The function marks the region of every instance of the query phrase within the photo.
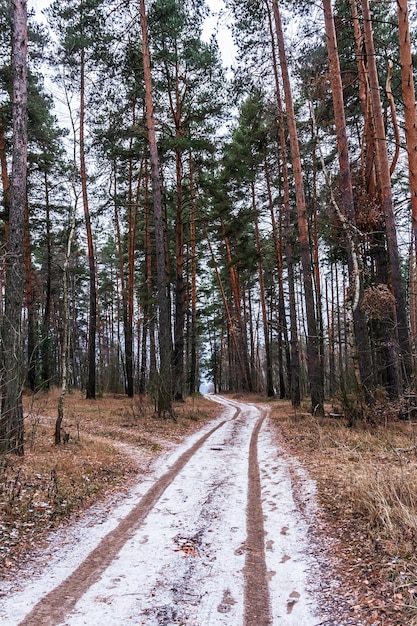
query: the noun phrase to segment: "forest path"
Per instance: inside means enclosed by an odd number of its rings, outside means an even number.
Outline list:
[[[149,479],[132,491],[122,507],[102,513],[85,528],[67,529],[62,547],[41,574],[27,583],[15,594],[7,596],[0,604],[0,623],[8,626],[87,625],[119,626],[129,624],[152,626],[215,626],[219,625],[246,626],[314,626],[321,623],[314,595],[309,590],[309,581],[317,578],[318,566],[310,554],[307,522],[296,503],[301,494],[294,494],[285,456],[277,447],[268,419],[268,408],[216,396],[212,399],[224,406],[221,417],[188,440],[166,459]]]

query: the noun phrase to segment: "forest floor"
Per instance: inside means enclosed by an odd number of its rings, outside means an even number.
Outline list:
[[[78,394],[68,395],[65,428],[70,440],[59,447],[52,445],[57,396],[53,392],[26,398],[26,457],[0,459],[0,624],[147,624],[200,626],[270,624],[306,626],[371,624],[382,626],[417,624],[417,463],[415,425],[411,422],[369,424],[349,430],[341,417],[314,418],[303,411],[294,412],[289,403],[254,396],[232,395],[224,399],[197,397],[175,406],[176,421],[155,419],[152,407],[144,399],[109,396],[88,402]],[[142,598],[139,611],[137,591],[128,586],[133,581],[140,586]],[[142,560],[133,565],[131,555],[142,551]],[[125,550],[130,564],[118,563]],[[194,495],[185,490],[194,483]],[[259,589],[268,590],[266,597],[259,594]]]

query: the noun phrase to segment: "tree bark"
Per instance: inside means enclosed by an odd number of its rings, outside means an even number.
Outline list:
[[[27,370],[26,381],[30,390],[34,392],[36,388],[36,363],[37,343],[35,333],[35,312],[34,308],[35,300],[35,290],[32,261],[30,235],[29,212],[29,206],[28,201],[26,198],[24,217],[24,255],[25,277],[25,304],[27,312]]]
[[[307,320],[307,347],[308,373],[313,413],[319,415],[324,413],[323,403],[324,399],[323,378],[322,364],[319,351],[319,340],[315,308],[312,278],[312,269],[307,214],[300,154],[295,116],[291,88],[280,15],[277,0],[273,0],[273,8],[280,61],[290,142],[296,200],[300,249]]]
[[[145,0],[139,0],[142,37],[142,50],[144,70],[146,115],[151,166],[151,171],[153,202],[156,249],[157,279],[157,292],[159,319],[159,346],[160,368],[158,386],[157,410],[159,416],[163,416],[167,412],[172,415],[172,377],[171,373],[172,361],[172,341],[170,303],[166,272],[164,223],[162,205],[161,184],[159,168],[159,159],[157,146],[152,89],[152,79]]]
[[[397,0],[397,8],[399,32],[402,90],[404,105],[405,131],[408,159],[409,180],[411,196],[412,227],[414,238],[414,248],[417,259],[417,125],[416,102],[413,75],[413,69],[407,0]]]
[[[379,85],[373,37],[371,17],[368,0],[361,0],[364,25],[364,35],[367,58],[373,116],[375,128],[377,177],[381,199],[381,204],[385,220],[388,250],[392,282],[392,288],[395,299],[396,318],[398,339],[402,360],[402,373],[405,384],[409,382],[411,374],[411,351],[408,328],[408,324],[398,248],[391,184],[390,171],[387,149],[384,120],[379,90]]]
[[[282,226],[282,218],[280,214],[279,227],[277,227],[277,223],[271,189],[270,174],[266,160],[264,166],[268,201],[270,211],[273,241],[277,271],[278,291],[278,358],[279,380],[279,394],[281,399],[287,398],[287,388],[286,379],[284,373],[284,364],[283,351],[285,351],[285,359],[287,371],[288,390],[291,390],[291,357],[289,347],[284,290],[283,273],[282,239],[283,239]],[[287,257],[287,264],[292,264],[292,259]]]
[[[251,372],[246,333],[246,324],[244,323],[241,311],[241,300],[239,278],[236,272],[235,266],[233,262],[229,239],[225,234],[223,240],[225,245],[227,256],[230,279],[230,284],[233,298],[234,310],[234,320],[237,333],[234,330],[234,335],[238,352],[236,356],[239,364],[240,372],[240,383],[245,391],[253,392],[253,382],[251,376]],[[225,231],[225,226],[222,220],[222,224],[223,234]]]
[[[375,193],[375,178],[374,169],[375,147],[373,126],[372,113],[370,104],[369,89],[366,66],[366,56],[364,48],[364,40],[360,24],[357,4],[357,0],[350,0],[355,47],[359,86],[359,100],[364,120],[364,126],[361,155],[362,174],[363,190],[367,189],[371,196]]]
[[[196,217],[195,198],[194,175],[194,164],[192,155],[190,152],[189,166],[190,202],[190,245],[191,267],[191,335],[190,358],[190,367],[189,390],[190,394],[194,394],[198,391],[197,386],[197,304],[197,257],[196,234]]]
[[[6,258],[6,280],[5,311],[2,328],[2,405],[0,425],[0,449],[19,455],[24,455],[24,427],[22,397],[24,381],[22,322],[22,315],[24,284],[24,261],[23,257],[24,235],[24,218],[27,190],[27,10],[27,0],[13,0],[13,46],[12,65],[13,87],[13,150],[10,204],[10,230]]]
[[[272,397],[275,395],[273,378],[273,373],[271,347],[269,339],[267,309],[266,302],[263,265],[262,260],[262,252],[259,228],[258,218],[256,214],[254,182],[251,185],[252,199],[252,203],[254,218],[256,246],[258,257],[258,267],[259,285],[261,306],[264,337],[265,351],[266,379],[266,389],[268,397]]]
[[[358,248],[353,190],[352,184],[344,107],[343,92],[335,28],[331,4],[331,0],[323,0],[323,4],[329,66],[329,75],[332,94],[337,140],[341,195],[345,219],[344,228],[347,244],[347,254],[352,307],[354,332],[360,378],[358,382],[358,389],[364,391],[366,400],[370,400],[369,390],[373,388],[373,382],[369,339],[366,324],[365,314],[358,305],[361,297],[361,286],[360,277],[356,275],[359,271],[355,258]]]
[[[88,340],[88,371],[86,389],[86,395],[87,399],[95,399],[96,395],[96,347],[97,325],[97,304],[96,281],[96,270],[95,255],[87,188],[87,178],[85,156],[84,129],[85,125],[84,121],[85,117],[85,52],[82,48],[81,53],[80,76],[80,126],[79,130],[80,154],[80,172],[82,195],[86,229],[87,236],[89,275],[89,317]]]
[[[61,445],[62,424],[64,417],[64,412],[65,400],[68,384],[68,363],[69,345],[70,323],[70,309],[68,289],[68,271],[71,254],[72,243],[74,238],[75,232],[77,200],[70,216],[70,225],[67,243],[67,247],[66,252],[63,269],[63,339],[61,357],[61,387],[58,401],[57,416],[55,424],[54,441],[55,445]]]
[[[175,153],[176,171],[176,222],[175,227],[176,235],[175,239],[176,255],[175,310],[174,337],[174,396],[175,400],[179,401],[183,400],[184,375],[184,333],[186,296],[185,292],[184,269],[184,228],[182,187],[183,181],[183,172],[182,153],[180,149],[176,149]],[[178,140],[181,136],[181,129],[177,128],[175,133]]]
[[[5,240],[8,241],[9,233],[9,223],[10,201],[10,183],[7,164],[6,143],[3,113],[0,111],[0,158],[1,174],[3,193],[4,214],[5,234]]]
[[[148,196],[149,179],[147,162],[145,162],[144,204],[144,254],[145,276],[144,301],[142,304],[143,312],[142,345],[139,384],[139,394],[142,395],[146,392],[146,366],[148,353],[147,346],[147,337],[149,337],[149,377],[152,381],[155,376],[156,366],[155,362],[154,329],[152,310],[152,262],[151,247],[150,224],[150,214]]]
[[[45,171],[44,178],[46,221],[45,227],[46,231],[46,272],[44,292],[44,309],[42,325],[42,335],[41,354],[42,364],[41,383],[43,388],[49,389],[50,383],[50,326],[51,308],[52,286],[52,255],[51,232],[50,202],[49,197],[49,189],[47,173]]]

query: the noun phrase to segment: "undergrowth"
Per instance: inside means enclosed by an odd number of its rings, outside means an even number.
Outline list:
[[[329,519],[338,526],[341,539],[346,544],[342,559],[352,560],[352,568],[358,573],[361,567],[367,572],[365,579],[371,575],[379,577],[382,588],[386,582],[390,587],[390,600],[393,611],[404,612],[406,624],[417,624],[417,422],[387,419],[390,406],[385,411],[380,408],[373,418],[352,428],[348,426],[348,421],[338,413],[333,417],[316,418],[303,411],[294,412],[288,405],[285,413],[281,405],[276,405],[272,414],[278,421],[285,445],[307,465],[311,475],[317,482],[319,500]],[[334,407],[328,406],[328,414],[334,415]]]

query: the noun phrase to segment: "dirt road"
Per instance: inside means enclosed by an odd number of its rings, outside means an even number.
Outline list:
[[[317,584],[318,568],[308,548],[308,522],[295,503],[285,458],[277,447],[268,424],[268,410],[260,405],[244,404],[217,396],[212,398],[223,405],[223,412],[219,420],[205,428],[158,464],[153,475],[134,489],[119,507],[108,510],[97,508],[89,515],[89,520],[62,533],[43,572],[0,601],[0,623],[9,626],[83,625],[121,626],[127,624],[154,626],[215,626],[219,625],[246,626],[315,626],[322,623],[311,587],[312,579]]]

